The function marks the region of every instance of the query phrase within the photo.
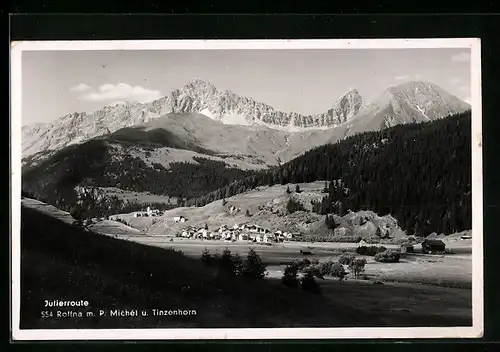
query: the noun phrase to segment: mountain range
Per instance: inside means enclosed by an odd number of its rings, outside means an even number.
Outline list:
[[[97,137],[109,135],[123,128],[136,127],[142,129],[163,128],[192,139],[196,142],[202,134],[204,139],[216,138],[204,135],[211,133],[231,140],[237,154],[256,155],[266,163],[275,164],[277,158],[287,160],[315,146],[331,142],[352,134],[389,127],[403,123],[429,121],[471,109],[469,105],[435,85],[427,82],[410,82],[389,88],[373,102],[367,104],[356,89],[352,89],[334,101],[331,109],[323,113],[307,116],[296,113],[277,111],[270,106],[247,97],[240,96],[230,91],[220,91],[210,82],[197,79],[161,98],[149,103],[120,103],[94,111],[68,114],[50,123],[29,125],[22,128],[22,153],[24,157],[39,153],[50,152]],[[196,116],[194,121],[181,121],[171,116]],[[274,157],[262,156],[262,152],[255,151],[255,144],[261,144],[265,154],[271,153]],[[219,152],[225,154],[231,153],[231,148],[224,148],[223,143],[219,143]],[[242,147],[241,133],[249,142]],[[220,130],[224,124],[229,128]],[[161,123],[155,123],[162,116]],[[274,145],[269,149],[266,144]],[[196,126],[199,121],[203,126]],[[226,134],[235,133],[234,137]]]

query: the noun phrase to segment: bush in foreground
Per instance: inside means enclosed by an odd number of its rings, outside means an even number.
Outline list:
[[[235,275],[240,275],[242,271],[243,264],[241,258],[238,254],[233,255],[228,248],[223,250],[222,254],[217,253],[213,255],[205,248],[201,256],[201,260],[205,265],[212,266],[217,266],[221,270],[229,273]]]
[[[324,276],[321,270],[321,268],[319,264],[315,265],[312,265],[307,267],[303,269],[303,273],[312,275],[314,277],[324,280]]]
[[[312,264],[310,260],[306,258],[305,258],[301,260],[296,260],[291,264],[296,267],[297,267],[298,271],[301,271],[308,266]]]
[[[252,247],[248,253],[247,258],[242,268],[242,275],[248,278],[260,280],[264,278],[267,274],[266,269],[266,265],[264,265],[260,257]]]
[[[394,250],[386,250],[386,251],[378,253],[375,255],[374,260],[378,262],[391,263],[399,262],[400,258],[400,253]]]
[[[320,287],[314,278],[313,274],[309,272],[308,272],[302,277],[301,282],[301,286],[302,290],[313,293],[318,294],[322,293]]]
[[[351,253],[345,253],[341,255],[339,259],[339,263],[343,265],[350,265],[353,261],[355,259],[355,255]]]
[[[360,255],[363,255],[374,256],[378,253],[379,253],[383,252],[387,250],[387,248],[383,246],[361,246],[356,248],[356,253]]]
[[[349,268],[352,273],[353,273],[355,278],[357,279],[364,270],[365,266],[367,262],[365,258],[356,258],[352,260],[353,261],[349,264]]]
[[[335,263],[333,263],[330,267],[330,275],[334,277],[336,277],[341,281],[344,279],[347,273],[345,271],[343,265],[337,262]]]
[[[292,264],[286,267],[282,278],[282,284],[288,287],[295,288],[299,287],[298,272],[298,267]]]

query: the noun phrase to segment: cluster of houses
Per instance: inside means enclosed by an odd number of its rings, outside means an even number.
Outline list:
[[[210,231],[207,226],[200,228],[193,227],[191,226],[181,232],[180,237],[186,238],[233,241],[245,241],[267,243],[283,242],[286,240],[291,240],[295,236],[300,235],[292,233],[280,231],[280,230],[273,232],[260,226],[248,224],[242,225],[235,224],[233,227],[228,227],[227,225],[223,225],[214,231]]]
[[[163,215],[163,214],[160,210],[156,209],[152,209],[148,206],[146,211],[143,211],[135,212],[133,216],[136,217],[153,217]]]

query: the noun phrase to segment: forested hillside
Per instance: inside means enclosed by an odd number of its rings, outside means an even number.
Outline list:
[[[235,168],[229,168],[222,162],[201,158],[195,158],[196,163],[176,162],[170,163],[168,170],[160,164],[147,165],[141,158],[126,154],[120,158],[113,157],[106,141],[95,139],[82,144],[70,146],[63,149],[39,164],[25,169],[22,176],[22,189],[25,194],[68,211],[76,202],[75,186],[79,185],[91,187],[116,187],[126,190],[139,192],[146,191],[160,195],[166,195],[179,198],[181,204],[186,198],[199,196],[251,175],[251,171],[245,171]],[[124,205],[124,209],[131,209]],[[113,206],[114,211],[118,208]]]
[[[278,168],[274,168],[267,172],[253,175],[202,197],[188,200],[188,204],[200,206],[218,199],[231,196],[262,185],[310,182],[320,180],[342,180],[341,186],[336,182],[329,182],[326,186],[324,201],[313,206],[318,213],[346,213],[349,209],[355,211],[365,209],[372,210],[381,215],[391,213],[399,222],[401,227],[409,234],[427,235],[433,232],[449,234],[471,228],[472,217],[471,192],[471,120],[470,111],[432,122],[401,125],[379,131],[359,134],[337,143],[322,146],[314,149]]]

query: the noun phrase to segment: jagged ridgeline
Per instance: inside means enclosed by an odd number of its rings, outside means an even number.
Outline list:
[[[280,167],[274,168],[265,173],[253,175],[199,198],[189,200],[187,204],[200,206],[221,198],[228,197],[259,186],[279,184],[310,182],[321,180],[342,180],[342,188],[335,182],[327,182],[327,191],[322,202],[313,205],[317,213],[344,213],[350,210],[372,210],[381,215],[392,214],[408,234],[428,235],[432,232],[448,234],[472,228],[471,169],[471,117],[470,111],[431,122],[401,125],[375,132],[362,133],[334,144],[325,145],[311,150]],[[347,194],[343,189],[350,189]]]

